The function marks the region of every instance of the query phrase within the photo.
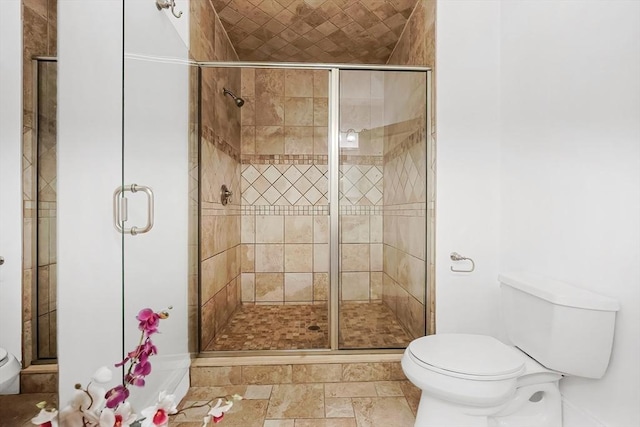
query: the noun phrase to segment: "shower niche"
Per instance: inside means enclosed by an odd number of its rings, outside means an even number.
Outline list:
[[[367,69],[340,69],[328,66],[295,66],[283,64],[261,67],[210,63],[200,64],[198,76],[192,81],[193,94],[199,100],[193,134],[197,160],[192,173],[197,204],[199,348],[203,352],[291,350],[399,349],[426,332],[426,223],[427,69],[403,70],[382,67]],[[225,205],[220,190],[223,186],[234,194]]]

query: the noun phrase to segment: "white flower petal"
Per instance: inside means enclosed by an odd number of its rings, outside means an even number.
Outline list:
[[[56,418],[58,414],[58,410],[48,411],[44,409],[42,409],[36,417],[32,418],[31,422],[36,425],[45,424],[43,423],[50,422]]]

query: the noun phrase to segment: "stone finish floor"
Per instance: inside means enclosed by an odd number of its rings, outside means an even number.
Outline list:
[[[343,382],[339,383],[279,384],[267,385],[243,385],[212,387],[192,387],[181,404],[182,409],[194,404],[201,404],[214,397],[238,393],[246,398],[238,403],[224,417],[220,425],[226,427],[413,427],[415,415],[419,400],[419,390],[406,381]],[[186,409],[183,414],[174,417],[170,425],[180,427],[200,427],[207,407]]]
[[[232,316],[228,323],[216,337],[205,347],[204,351],[270,350],[315,349],[328,348],[327,305],[242,305]],[[339,345],[341,349],[396,348],[405,348],[412,339],[398,322],[389,308],[379,303],[341,303],[339,314]],[[316,330],[309,329],[310,326],[320,328]]]
[[[212,398],[237,393],[246,398],[236,404],[219,425],[225,427],[413,427],[415,415],[419,400],[419,390],[405,380],[395,381],[256,385],[240,385],[213,387],[192,387],[179,406],[185,408],[193,404],[201,404]],[[30,420],[38,411],[35,405],[42,400],[57,401],[56,395],[49,393],[36,393],[11,396],[0,396],[0,427],[32,427]],[[187,409],[172,418],[169,425],[173,427],[201,427],[207,407]]]
[[[57,402],[57,394],[53,393],[32,393],[34,394],[10,395],[0,395],[0,427],[35,427],[30,421],[39,411],[35,404],[44,401],[55,403]]]

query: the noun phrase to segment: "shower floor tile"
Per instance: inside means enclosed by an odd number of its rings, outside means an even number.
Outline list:
[[[243,305],[233,315],[228,323],[207,347],[203,351],[277,350],[312,349],[328,348],[328,311],[326,305]],[[340,307],[340,316],[339,347],[347,349],[372,348],[404,348],[412,340],[389,309],[382,304],[342,303]]]

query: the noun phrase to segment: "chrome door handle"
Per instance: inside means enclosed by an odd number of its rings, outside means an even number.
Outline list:
[[[154,195],[152,190],[150,187],[132,184],[116,188],[114,192],[114,205],[114,225],[118,232],[133,235],[142,234],[150,231],[154,224]],[[126,197],[121,197],[124,192],[127,191],[134,193],[140,191],[145,193],[148,199],[147,222],[144,227],[133,226],[130,228],[125,228],[124,223],[128,218],[128,202]]]

